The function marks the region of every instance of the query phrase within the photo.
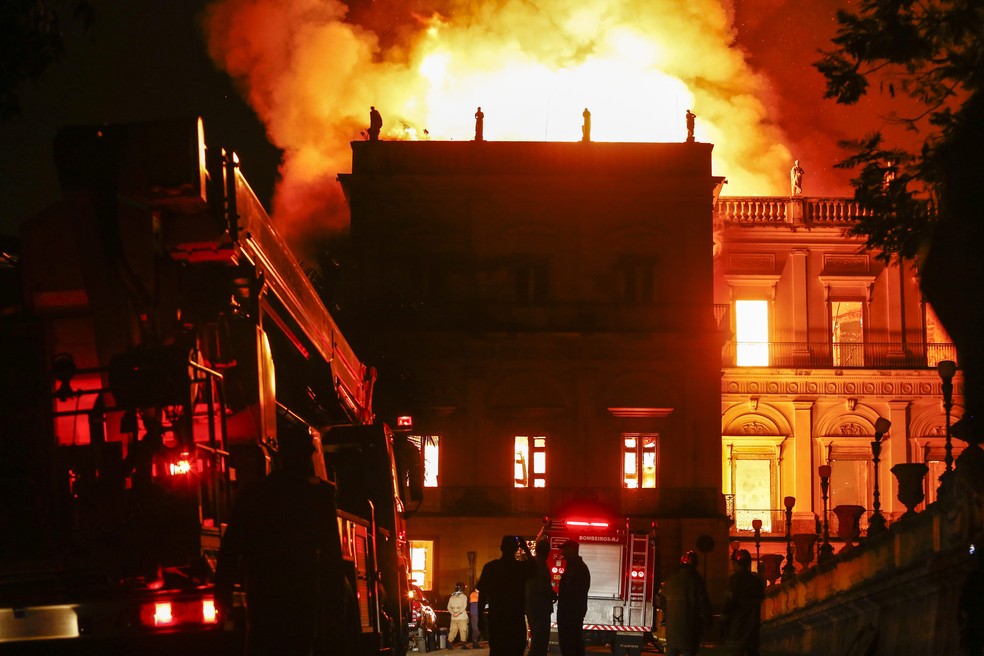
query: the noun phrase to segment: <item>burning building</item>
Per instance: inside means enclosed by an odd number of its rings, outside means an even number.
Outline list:
[[[720,482],[720,336],[713,312],[712,207],[722,179],[711,174],[711,144],[692,143],[379,142],[354,142],[352,173],[339,176],[350,204],[358,309],[352,331],[380,368],[379,410],[386,413],[386,397],[402,399],[388,411],[413,414],[414,431],[425,449],[428,495],[407,524],[419,559],[414,569],[424,588],[443,592],[457,580],[468,580],[482,560],[494,558],[502,534],[536,535],[546,515],[602,518],[654,533],[662,575],[671,570],[681,552],[701,546],[726,553],[728,522]],[[726,558],[713,559],[708,574],[713,587],[723,583]]]

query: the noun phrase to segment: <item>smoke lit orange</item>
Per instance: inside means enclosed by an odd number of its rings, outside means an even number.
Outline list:
[[[728,178],[727,194],[787,194],[790,155],[780,130],[768,119],[766,82],[749,68],[742,53],[734,47],[730,12],[717,0],[653,0],[648,2],[585,0],[573,4],[564,0],[486,2],[452,1],[441,14],[418,20],[403,42],[384,48],[374,33],[348,20],[346,6],[334,0],[222,0],[212,6],[207,20],[212,57],[241,83],[252,105],[266,124],[270,140],[285,152],[273,215],[281,222],[324,225],[325,218],[345,216],[334,174],[350,170],[350,141],[363,138],[370,104],[382,110],[384,122],[381,139],[472,139],[476,107],[485,113],[485,140],[578,141],[581,137],[582,110],[591,109],[593,141],[683,141],[686,136],[684,113],[691,108],[697,115],[695,140],[714,143],[714,173]]]

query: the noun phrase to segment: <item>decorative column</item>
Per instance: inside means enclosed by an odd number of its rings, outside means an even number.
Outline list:
[[[833,557],[833,548],[830,542],[829,535],[828,496],[831,473],[831,469],[830,465],[821,465],[818,469],[820,480],[822,499],[823,514],[822,523],[822,543],[819,550],[818,563],[824,563]]]
[[[756,554],[756,571],[761,574],[762,572],[762,566],[760,552],[761,530],[763,524],[762,520],[757,518],[752,520],[752,525],[754,533],[754,539]]]
[[[786,562],[782,569],[782,581],[785,582],[795,576],[795,565],[793,565],[793,550],[791,538],[791,529],[793,510],[796,501],[795,497],[787,496],[784,500],[786,523]]]
[[[793,451],[784,454],[784,460],[787,467],[786,471],[791,472],[792,478],[782,484],[781,490],[802,502],[801,510],[795,519],[802,521],[813,521],[815,507],[812,502],[814,498],[813,442],[812,409],[815,403],[811,401],[793,401]]]
[[[798,362],[808,363],[810,356],[808,341],[809,288],[808,265],[809,249],[801,248],[794,248],[789,251],[791,277],[792,335],[795,343],[793,353]]]
[[[875,439],[871,442],[874,470],[873,491],[873,514],[869,522],[868,535],[873,536],[883,533],[886,529],[886,523],[880,508],[879,467],[882,438],[891,426],[891,421],[879,416],[875,423]]]

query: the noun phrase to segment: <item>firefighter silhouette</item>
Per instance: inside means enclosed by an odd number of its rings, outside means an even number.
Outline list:
[[[527,580],[535,576],[536,566],[526,542],[519,537],[507,535],[503,537],[500,547],[502,556],[485,564],[476,586],[479,591],[478,613],[482,613],[488,604],[487,626],[490,656],[523,656],[526,646],[525,593]],[[522,560],[516,558],[521,548],[525,556]]]
[[[247,621],[246,652],[248,656],[277,655],[339,654],[356,647],[357,637],[346,634],[346,603],[351,594],[343,571],[333,489],[331,485],[313,476],[312,458],[313,444],[306,427],[298,426],[283,432],[278,425],[281,468],[243,491],[231,518],[220,549],[216,577],[216,596],[220,611],[229,617],[234,582],[241,580],[246,593]]]

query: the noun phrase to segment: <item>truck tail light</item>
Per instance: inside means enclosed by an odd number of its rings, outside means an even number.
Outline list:
[[[213,598],[206,598],[202,600],[202,622],[206,624],[215,624],[217,621],[217,612]]]
[[[160,602],[154,604],[154,609],[153,620],[154,626],[168,626],[174,624],[174,619],[172,606],[170,602]]]
[[[164,629],[181,626],[188,627],[214,625],[218,623],[218,613],[213,597],[179,599],[161,600],[145,604],[141,607],[140,620],[142,625],[149,628]]]

